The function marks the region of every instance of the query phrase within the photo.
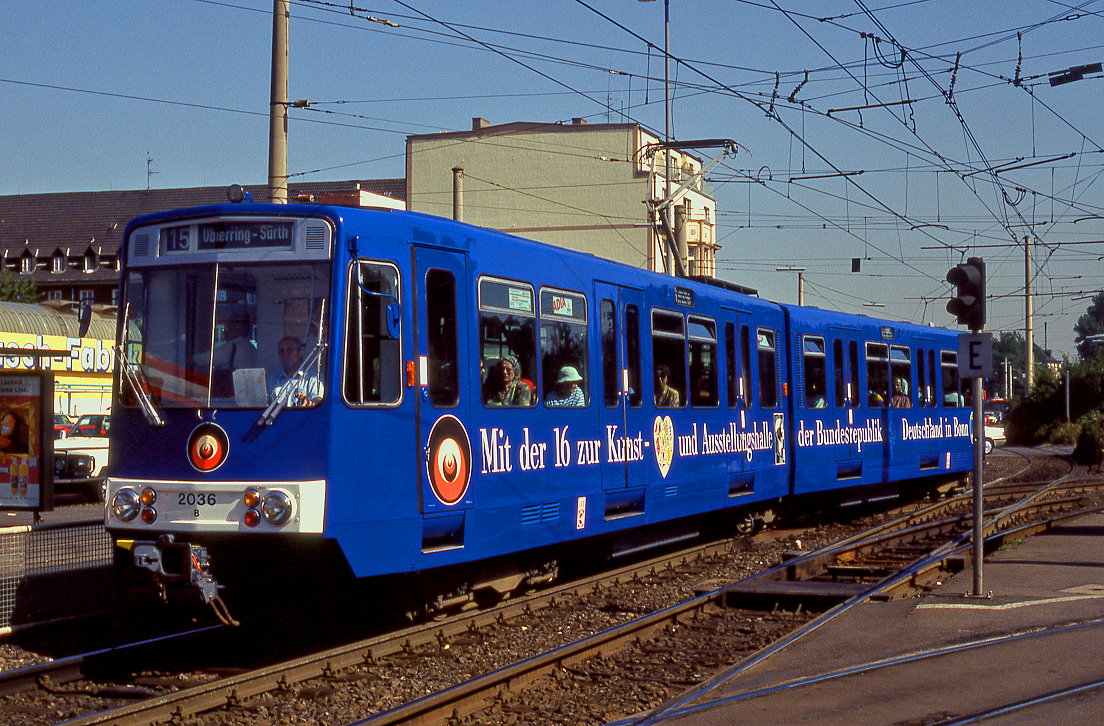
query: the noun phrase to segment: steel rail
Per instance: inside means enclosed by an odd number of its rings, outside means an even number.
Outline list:
[[[180,720],[209,709],[240,703],[254,695],[337,672],[427,644],[446,644],[449,638],[472,631],[485,624],[503,621],[543,608],[555,606],[558,597],[599,591],[606,586],[693,559],[731,551],[732,540],[698,546],[678,555],[662,557],[507,603],[492,611],[462,614],[430,627],[417,626],[255,671],[71,721],[74,726],[153,723],[169,719]],[[593,656],[596,647],[599,652],[616,650],[627,642],[713,604],[719,591],[713,591],[599,634],[525,661],[514,671],[508,667],[368,719],[362,723],[432,723],[482,703],[489,686],[492,691],[519,687],[549,670]],[[793,565],[792,561],[767,570],[772,572]]]
[[[175,719],[180,720],[208,710],[239,703],[250,697],[356,666],[432,644],[439,645],[484,626],[511,619],[557,605],[559,600],[568,596],[598,592],[607,587],[678,566],[689,561],[729,553],[733,550],[733,539],[718,542],[704,543],[673,555],[665,555],[504,603],[491,611],[463,613],[429,625],[421,624],[282,663],[109,710],[64,722],[70,726],[101,726],[116,724],[135,726]]]

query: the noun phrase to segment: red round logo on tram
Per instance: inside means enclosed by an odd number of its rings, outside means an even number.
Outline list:
[[[197,470],[201,472],[211,472],[220,467],[225,461],[228,455],[229,441],[226,433],[219,425],[209,422],[201,424],[191,433],[188,443],[187,452],[189,463]]]
[[[462,423],[453,415],[444,415],[436,421],[430,432],[428,444],[427,474],[430,485],[436,497],[445,505],[452,505],[461,501],[467,492],[471,474],[471,449],[469,439]]]

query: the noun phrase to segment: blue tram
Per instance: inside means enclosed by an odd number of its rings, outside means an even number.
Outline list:
[[[496,593],[555,576],[560,553],[603,558],[694,535],[710,522],[746,531],[807,499],[855,500],[959,477],[970,465],[969,413],[957,378],[955,334],[946,330],[772,303],[716,281],[677,279],[441,218],[393,210],[237,203],[177,210],[136,218],[125,231],[117,377],[105,521],[121,558],[165,587],[197,586],[205,599],[218,601],[218,582],[286,582],[290,568],[353,579],[432,571],[448,599]]]

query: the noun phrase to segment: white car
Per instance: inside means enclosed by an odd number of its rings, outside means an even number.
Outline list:
[[[984,453],[987,455],[991,453],[997,445],[1002,445],[1006,442],[1005,435],[1005,427],[1002,425],[985,424],[984,429]]]
[[[92,457],[91,473],[93,477],[101,477],[108,463],[110,416],[105,414],[86,414],[79,417],[67,436],[54,442],[54,451],[58,454],[85,454]]]

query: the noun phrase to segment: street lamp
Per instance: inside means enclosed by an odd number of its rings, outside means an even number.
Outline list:
[[[784,272],[794,272],[798,273],[798,284],[797,303],[800,307],[804,305],[804,274],[807,268],[801,267],[794,267],[777,267],[775,271]]]

